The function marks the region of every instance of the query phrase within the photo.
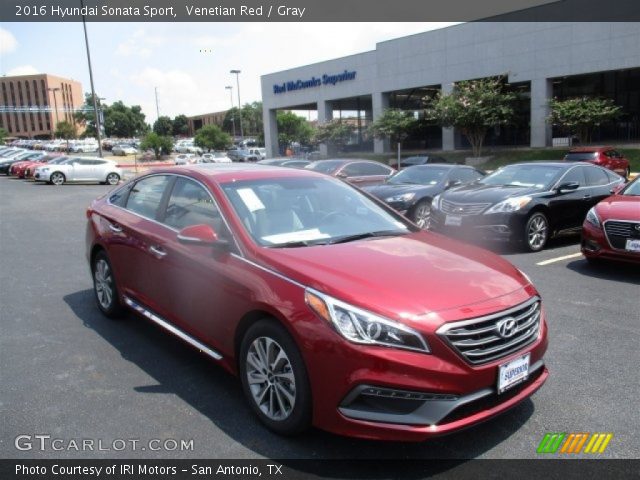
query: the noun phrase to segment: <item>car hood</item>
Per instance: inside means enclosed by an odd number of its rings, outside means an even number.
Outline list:
[[[443,236],[426,232],[418,232],[403,236],[368,239],[341,244],[295,248],[261,248],[257,255],[261,264],[295,281],[347,302],[392,318],[422,318],[428,314],[479,303],[521,290],[530,283],[514,266],[497,255],[482,249],[464,244]]]
[[[518,186],[472,184],[455,188],[444,193],[442,198],[450,201],[462,203],[483,203],[494,204],[511,197],[516,197],[538,193],[542,190],[534,187]]]
[[[419,195],[435,194],[442,190],[442,188],[439,184],[431,185],[401,184],[393,185],[395,184],[384,184],[368,187],[364,187],[364,190],[383,200],[388,197],[408,193],[415,193]]]
[[[598,215],[602,221],[610,219],[636,221],[636,222],[640,221],[640,197],[627,195],[613,195],[603,200],[597,204],[596,208]]]

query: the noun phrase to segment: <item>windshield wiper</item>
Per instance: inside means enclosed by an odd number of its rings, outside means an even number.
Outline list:
[[[305,247],[319,245],[325,245],[328,243],[325,241],[312,241],[294,240],[296,241],[291,241],[283,243],[271,245],[267,245],[267,248],[288,248]]]
[[[383,237],[403,235],[410,232],[402,230],[383,230],[381,231],[367,232],[339,237],[334,239],[329,242],[331,244],[345,243],[362,239],[377,237]]]

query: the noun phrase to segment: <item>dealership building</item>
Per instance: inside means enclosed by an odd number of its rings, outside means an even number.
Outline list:
[[[640,22],[587,23],[583,22],[477,22],[463,24],[378,43],[375,50],[261,76],[266,151],[275,156],[285,147],[278,144],[276,114],[278,110],[316,111],[319,123],[340,117],[356,118],[357,129],[350,150],[383,153],[389,149],[388,142],[367,138],[366,125],[380,116],[387,107],[400,108],[420,114],[426,98],[440,91],[449,93],[457,81],[499,76],[503,77],[507,88],[520,92],[516,120],[510,126],[492,129],[487,136],[486,145],[551,146],[554,138],[567,134],[547,123],[549,99],[587,96],[611,98],[624,112],[616,121],[598,128],[592,140],[606,142],[640,142]],[[466,139],[456,130],[425,125],[423,129],[405,142],[409,148],[453,150],[467,147]],[[322,153],[332,154],[332,146],[321,145]]]

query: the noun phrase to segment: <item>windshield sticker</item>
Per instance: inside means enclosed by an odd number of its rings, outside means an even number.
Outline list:
[[[268,242],[276,244],[299,241],[312,241],[314,240],[330,238],[330,236],[321,232],[317,229],[312,229],[271,235],[262,237],[262,239]]]
[[[237,189],[239,195],[250,212],[254,212],[265,208],[264,204],[261,201],[252,189],[248,188]]]

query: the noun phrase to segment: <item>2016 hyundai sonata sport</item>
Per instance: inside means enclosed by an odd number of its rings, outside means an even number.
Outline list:
[[[245,395],[255,414],[271,429],[282,434],[298,433],[311,425],[340,434],[377,439],[420,440],[466,428],[501,413],[537,391],[549,375],[542,359],[548,344],[545,314],[538,292],[527,277],[508,262],[488,252],[418,228],[384,204],[340,180],[316,172],[257,165],[213,164],[158,170],[135,179],[93,202],[87,212],[86,245],[98,308],[108,317],[115,317],[128,307],[200,350],[240,378]]]

